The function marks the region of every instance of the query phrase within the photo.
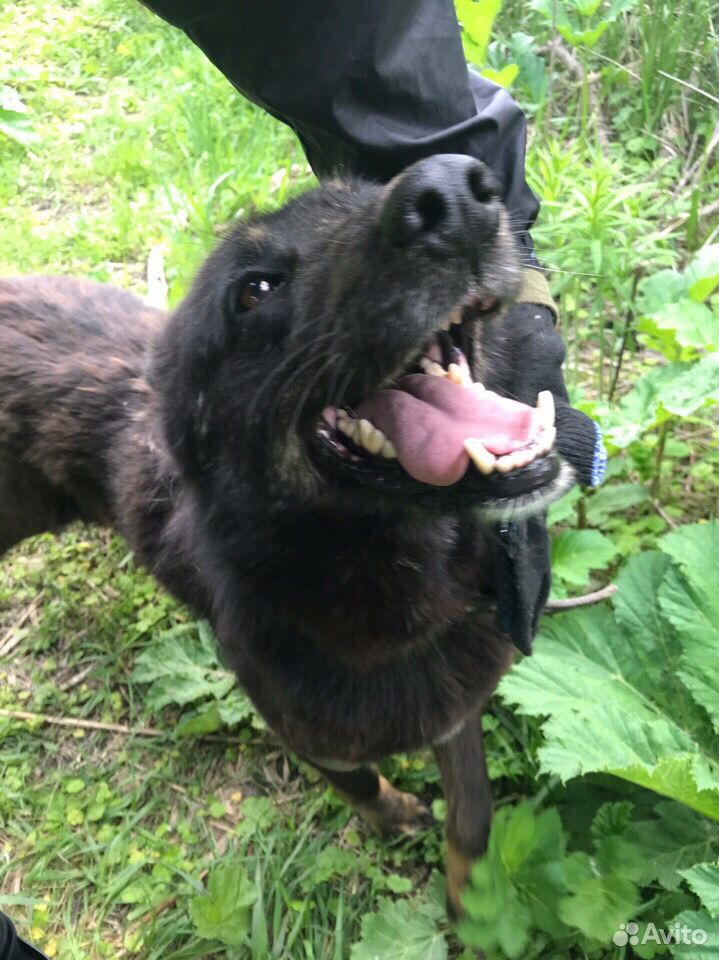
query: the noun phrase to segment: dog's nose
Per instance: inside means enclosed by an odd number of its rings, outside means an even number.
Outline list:
[[[499,187],[489,169],[478,161],[465,155],[436,155],[415,163],[400,175],[390,188],[381,216],[381,228],[384,236],[392,245],[400,247],[421,246],[431,254],[443,258],[460,255],[475,260],[483,245],[492,240],[498,229],[499,210],[496,201]]]

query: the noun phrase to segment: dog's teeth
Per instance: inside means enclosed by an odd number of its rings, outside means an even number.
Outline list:
[[[480,472],[486,475],[490,474],[498,463],[497,458],[490,452],[485,447],[481,440],[474,438],[467,438],[464,442],[464,448]]]
[[[433,361],[426,357],[422,357],[418,363],[424,372],[430,375],[445,377],[447,376],[447,372],[440,364],[435,361]]]
[[[499,472],[504,474],[510,472],[514,467],[514,461],[513,454],[506,454],[499,457],[496,462],[496,470]]]
[[[375,455],[379,454],[386,439],[382,431],[375,427],[367,420],[360,420],[360,439],[363,446],[371,453]]]
[[[359,422],[358,434],[358,442],[373,455],[379,454],[386,440],[385,435],[369,421],[362,418]]]
[[[535,457],[536,451],[529,448],[528,449],[517,451],[512,455],[514,459],[515,467],[523,467],[529,465]]]
[[[358,428],[358,423],[355,419],[347,418],[337,423],[340,430],[351,438],[355,438]]]
[[[556,438],[556,428],[553,426],[543,432],[538,439],[539,449],[542,454],[549,452],[554,445]]]
[[[457,325],[461,324],[462,320],[462,311],[459,307],[454,310],[450,316],[450,324]]]
[[[448,378],[453,382],[464,387],[472,387],[473,385],[471,377],[468,371],[457,363],[451,363],[448,368],[447,373]]]
[[[479,394],[485,393],[485,387],[480,381],[476,381],[471,384],[473,390]]]
[[[387,459],[393,459],[397,458],[396,450],[393,444],[390,440],[385,439],[382,446],[382,456]]]
[[[538,415],[538,420],[540,427],[548,430],[554,426],[555,418],[555,408],[553,396],[550,391],[546,390],[538,394],[536,407]]]
[[[449,317],[440,325],[439,329],[442,331],[449,331],[452,322],[450,317]]]

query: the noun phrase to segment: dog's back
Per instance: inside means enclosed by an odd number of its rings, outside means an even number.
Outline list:
[[[102,284],[57,277],[30,277],[18,279],[0,279],[0,553],[30,534],[58,529],[75,518],[108,521],[110,506],[106,492],[107,469],[106,451],[115,431],[123,427],[146,388],[143,368],[149,340],[165,316],[127,293]]]

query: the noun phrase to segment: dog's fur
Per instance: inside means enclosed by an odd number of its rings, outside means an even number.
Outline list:
[[[371,762],[396,751],[434,746],[447,797],[449,901],[455,912],[470,860],[484,850],[490,818],[489,790],[482,751],[480,711],[511,659],[511,646],[485,605],[493,561],[487,532],[467,496],[446,488],[402,493],[326,472],[311,451],[318,413],[328,401],[355,401],[396,375],[464,295],[472,280],[470,266],[459,258],[434,259],[423,249],[388,247],[378,228],[387,189],[363,183],[335,183],[304,195],[279,212],[240,226],[208,258],[183,304],[170,317],[109,286],[50,277],[0,281],[0,552],[38,531],[57,531],[76,519],[113,526],[124,534],[138,557],[172,593],[212,622],[222,649],[262,715],[286,745],[313,763],[378,828],[406,827],[426,814],[422,806],[381,779]],[[482,256],[481,287],[505,299],[516,285],[517,267],[513,244],[502,215],[498,232]],[[508,365],[500,318],[477,325],[473,363],[487,383],[502,386]],[[275,292],[253,310],[242,312],[241,291],[248,275],[283,277]]]

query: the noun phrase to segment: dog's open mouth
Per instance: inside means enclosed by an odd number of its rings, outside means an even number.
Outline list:
[[[354,406],[325,407],[317,424],[316,435],[324,464],[346,477],[390,490],[435,487],[470,487],[477,502],[509,502],[556,484],[561,464],[555,453],[554,399],[548,391],[539,394],[535,408],[502,396],[473,380],[467,354],[471,354],[471,325],[497,310],[496,298],[475,296],[449,318],[398,377]],[[549,500],[559,495],[547,490]]]

